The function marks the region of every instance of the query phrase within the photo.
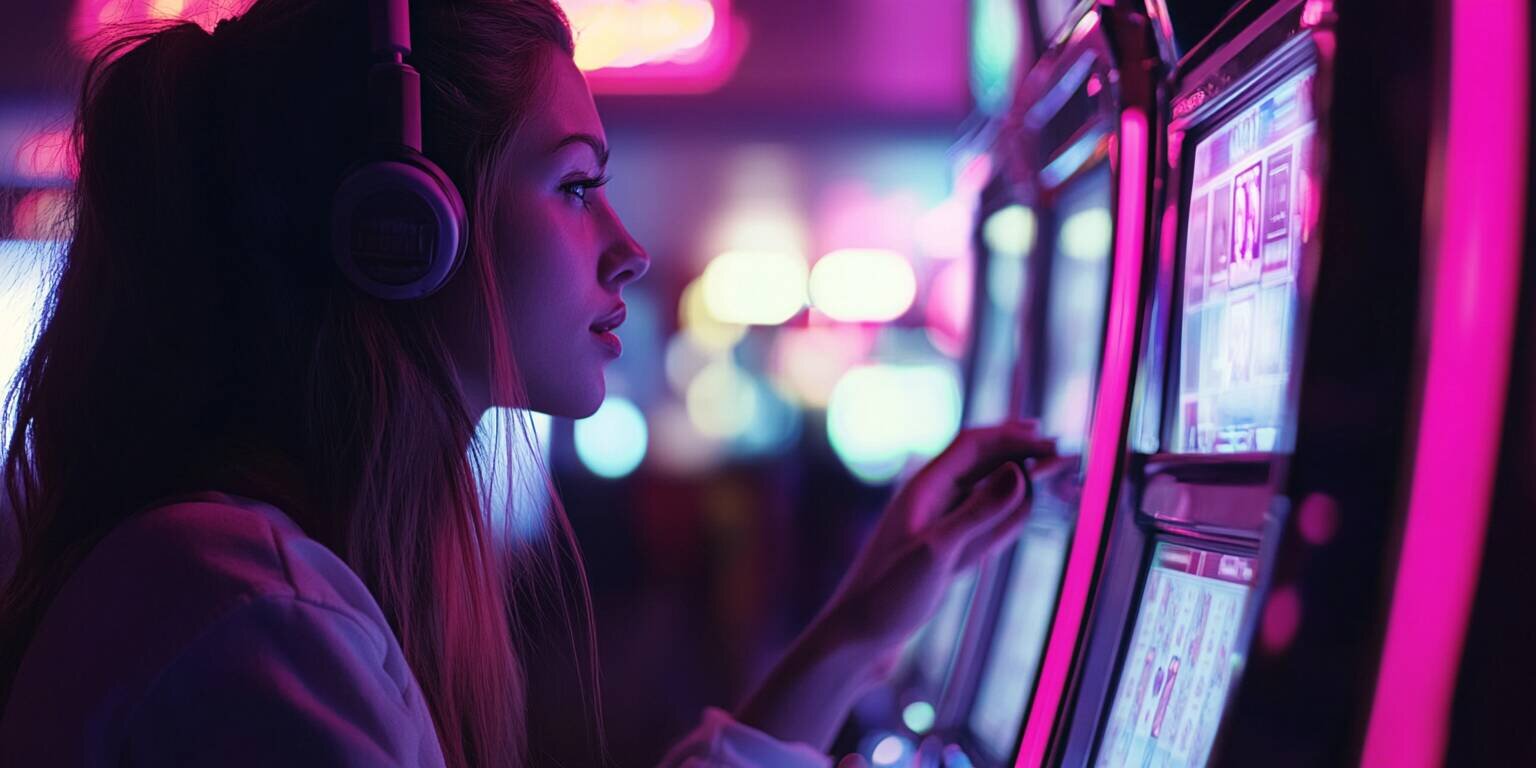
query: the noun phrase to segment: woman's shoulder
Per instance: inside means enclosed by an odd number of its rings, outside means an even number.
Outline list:
[[[73,597],[105,609],[102,601],[124,601],[141,610],[182,612],[194,624],[214,619],[236,605],[259,598],[289,597],[383,623],[375,601],[353,571],[338,557],[306,533],[277,508],[261,502],[217,492],[205,492],[168,500],[131,516],[105,537],[82,563],[58,598]]]
[[[264,729],[235,727],[232,722],[259,723],[286,734],[309,733],[317,745],[366,731],[369,741],[430,756],[436,741],[408,668],[375,600],[348,567],[273,506],[210,492],[168,501],[126,519],[91,551],[50,605],[18,673],[0,730],[0,764],[17,755],[69,755],[57,764],[93,764],[130,750],[190,750],[190,738],[213,752],[261,754],[276,747]]]

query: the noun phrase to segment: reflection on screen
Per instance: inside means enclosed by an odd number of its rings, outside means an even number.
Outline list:
[[[915,667],[920,681],[934,695],[940,693],[948,674],[959,639],[962,632],[976,582],[977,572],[973,569],[956,577],[949,587],[935,615],[919,633],[913,652]]]
[[[1034,235],[1034,216],[1031,210],[1015,203],[991,214],[984,223],[983,238],[987,248],[984,284],[973,325],[977,334],[976,357],[966,410],[967,425],[990,425],[1005,420],[1010,414],[1014,369],[1018,358],[1020,313],[1026,277],[1025,263]]]
[[[1310,96],[1314,70],[1310,69],[1274,86],[1268,93],[1196,144],[1187,219],[1183,274],[1184,287],[1176,426],[1171,437],[1176,453],[1223,453],[1273,450],[1286,418],[1284,407],[1293,339],[1299,257],[1312,235],[1313,182],[1309,177],[1315,122]]]
[[[1038,0],[1037,5],[1038,15],[1042,36],[1047,42],[1051,41],[1060,30],[1067,18],[1068,14],[1076,4],[1075,0]]]
[[[994,758],[1004,759],[1013,749],[1034,682],[1055,604],[1070,535],[1070,527],[1059,523],[1050,525],[1031,525],[1022,536],[1011,566],[1004,598],[969,719],[969,728],[983,748]]]
[[[1108,166],[1103,164],[1062,190],[1056,212],[1057,227],[1056,246],[1049,269],[1046,322],[1043,334],[1045,357],[1042,378],[1042,431],[1057,438],[1058,451],[1064,454],[1081,454],[1090,418],[1094,382],[1101,352],[1114,224],[1110,213],[1111,178]]]
[[[1162,768],[1199,768],[1204,765],[1214,740],[1228,690],[1232,654],[1246,598],[1256,574],[1255,559],[1165,543],[1157,544],[1142,595],[1132,639],[1124,658],[1109,719],[1100,742],[1097,765],[1103,767],[1156,765]]]

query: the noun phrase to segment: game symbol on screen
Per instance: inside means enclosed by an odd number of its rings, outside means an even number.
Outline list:
[[[1253,340],[1254,299],[1251,295],[1233,301],[1227,306],[1224,340],[1222,351],[1222,367],[1225,374],[1222,380],[1229,384],[1240,384],[1250,381]]]
[[[1261,269],[1260,238],[1262,165],[1258,162],[1235,177],[1232,195],[1231,248],[1229,286],[1245,285],[1257,280]]]
[[[1186,262],[1184,274],[1186,308],[1199,304],[1204,299],[1206,278],[1207,233],[1206,228],[1209,197],[1201,196],[1192,202],[1186,239]]]
[[[1212,286],[1218,283],[1225,285],[1230,254],[1232,224],[1231,217],[1231,206],[1227,202],[1231,195],[1231,187],[1223,184],[1211,193],[1212,204],[1209,213],[1211,221],[1209,245],[1207,285]]]
[[[1161,734],[1162,727],[1180,667],[1181,661],[1179,655],[1174,655],[1168,664],[1166,677],[1164,678],[1161,693],[1151,729],[1151,738],[1158,738]]]
[[[1288,146],[1268,158],[1268,171],[1265,191],[1263,253],[1263,271],[1267,273],[1286,269],[1289,265],[1291,250],[1290,237],[1292,217],[1292,148]]]

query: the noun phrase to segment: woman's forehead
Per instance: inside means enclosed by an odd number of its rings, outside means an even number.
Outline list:
[[[536,102],[537,106],[527,118],[519,137],[522,151],[547,153],[568,136],[581,134],[593,136],[606,143],[604,131],[585,78],[569,56],[556,52],[551,54],[542,85],[543,92]]]

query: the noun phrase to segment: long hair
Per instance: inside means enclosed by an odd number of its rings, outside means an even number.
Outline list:
[[[13,425],[3,471],[7,498],[17,517],[22,552],[0,596],[0,703],[8,699],[16,670],[51,599],[93,546],[124,518],[173,494],[214,488],[274,502],[354,569],[383,608],[425,696],[449,766],[522,765],[530,759],[528,669],[533,655],[551,654],[572,662],[592,742],[602,741],[590,601],[571,531],[542,466],[491,468],[541,479],[553,500],[544,532],[512,549],[491,527],[516,515],[493,509],[482,478],[487,460],[532,455],[524,420],[501,419],[503,450],[484,451],[443,340],[443,301],[392,303],[365,298],[345,283],[328,254],[330,196],[342,174],[367,148],[368,21],[362,0],[261,0],[213,34],[190,22],[134,32],[105,44],[86,70],[73,133],[80,177],[71,194],[68,244],[46,303],[39,337],[5,403]],[[492,176],[528,111],[537,108],[548,51],[573,53],[569,24],[550,0],[418,0],[412,3],[413,62],[422,73],[424,149],[460,187],[471,215],[469,254],[455,281],[473,280],[480,300],[451,310],[477,313],[490,336],[493,398],[498,404],[527,404],[501,321],[491,224],[499,193]]]

